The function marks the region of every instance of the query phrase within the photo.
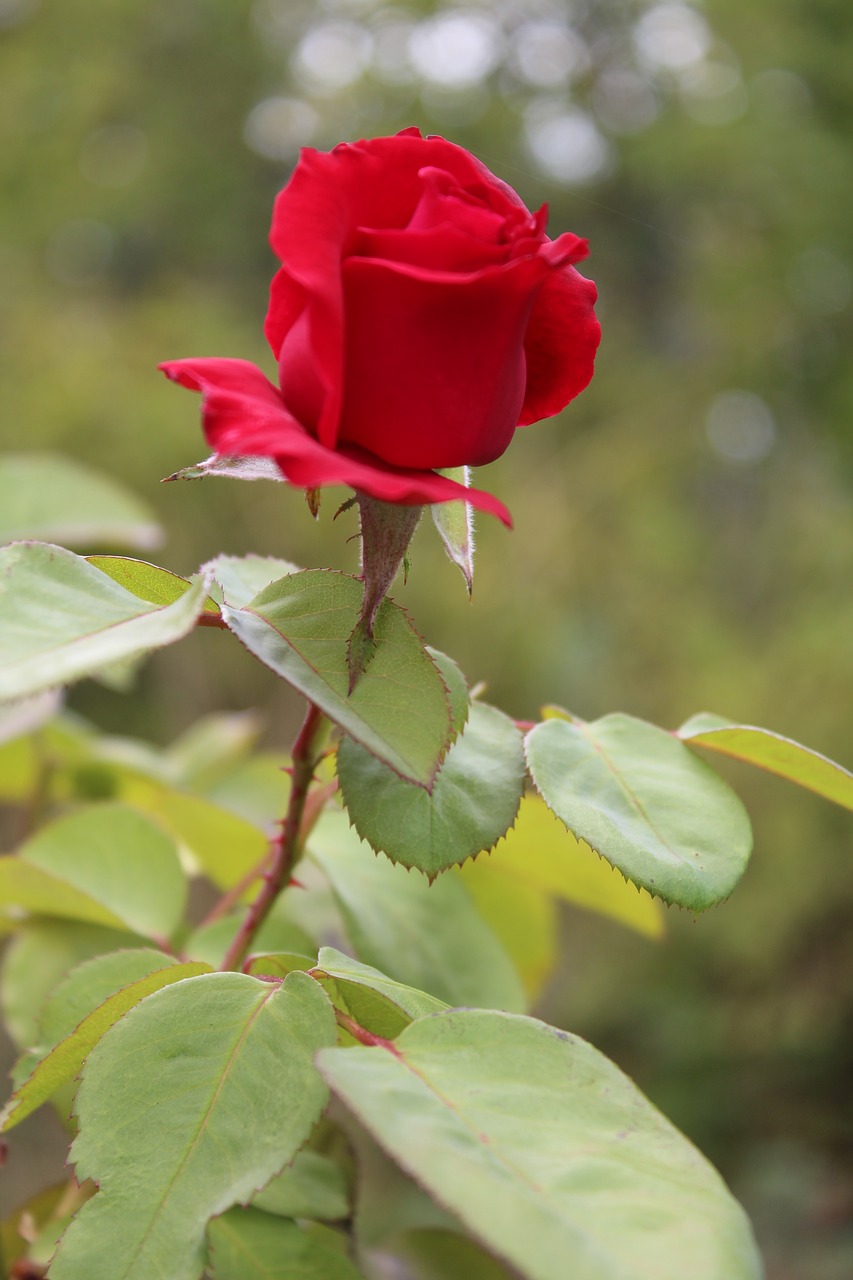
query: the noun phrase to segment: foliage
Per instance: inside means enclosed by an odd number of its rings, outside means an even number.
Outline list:
[[[751,853],[751,827],[738,797],[696,751],[726,752],[853,808],[853,775],[794,742],[704,713],[671,733],[626,715],[589,723],[552,707],[539,723],[519,725],[471,694],[455,662],[427,648],[402,611],[386,599],[377,612],[373,654],[348,690],[348,637],[359,622],[360,583],[334,570],[301,570],[283,560],[219,557],[189,580],[138,560],[90,556],[31,541],[5,547],[0,664],[8,684],[0,754],[5,798],[27,815],[28,835],[0,863],[0,928],[13,935],[2,974],[2,1000],[21,1054],[0,1126],[7,1133],[47,1101],[67,1115],[74,1079],[71,1156],[78,1178],[29,1244],[6,1222],[3,1247],[37,1267],[62,1235],[49,1275],[59,1277],[287,1275],[375,1276],[383,1249],[409,1257],[406,1216],[392,1218],[387,1240],[358,1226],[374,1175],[350,1154],[374,1140],[423,1199],[434,1201],[443,1233],[417,1242],[418,1256],[461,1276],[470,1262],[448,1260],[446,1240],[466,1240],[531,1280],[574,1274],[594,1280],[693,1274],[737,1280],[762,1274],[749,1223],[716,1172],[608,1059],[584,1041],[525,1013],[555,960],[547,926],[555,898],[567,898],[654,937],[660,928],[655,899],[699,912],[729,896]],[[166,749],[103,735],[64,712],[51,689],[178,640],[197,624],[228,632],[310,701],[293,753],[282,828],[280,791],[256,789],[262,759],[238,723],[216,718]],[[199,924],[189,885],[206,880],[220,896]],[[625,878],[590,874],[596,853]],[[327,944],[345,938],[353,957]],[[330,1088],[340,1107],[325,1114]]]

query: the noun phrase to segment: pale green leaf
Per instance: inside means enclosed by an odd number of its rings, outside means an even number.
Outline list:
[[[464,577],[469,595],[472,591],[474,563],[474,518],[472,505],[464,500],[435,504],[430,507],[432,517],[450,559],[458,566]],[[466,466],[444,470],[445,475],[466,487],[470,486],[470,469]]]
[[[318,1048],[335,1042],[332,1008],[318,985],[302,973],[291,974],[281,986],[230,972],[187,979],[151,995],[114,1025],[89,1056],[76,1102],[80,1133],[71,1150],[79,1178],[92,1177],[99,1183],[99,1194],[84,1206],[63,1238],[51,1270],[51,1280],[197,1280],[206,1262],[205,1229],[210,1218],[247,1199],[288,1163],[305,1142],[325,1106],[326,1092],[312,1064]]]
[[[206,590],[204,581],[197,582],[172,604],[160,607],[144,601],[85,560],[63,548],[40,543],[15,543],[0,549],[0,700],[20,697],[91,675],[110,664],[177,641],[192,629],[205,604]]]
[[[75,461],[48,453],[9,454],[0,459],[0,544],[20,539],[38,539],[85,547],[98,542],[149,550],[162,542],[162,532],[150,507],[132,494],[119,482],[95,472]]]
[[[509,718],[495,708],[476,702],[471,707],[466,727],[447,752],[430,792],[401,778],[353,739],[344,739],[338,748],[337,768],[342,797],[355,829],[373,848],[405,866],[415,868],[432,877],[449,867],[494,846],[513,823],[520,803],[526,770],[520,732]]]
[[[209,966],[201,963],[181,963],[150,951],[150,958],[133,967],[149,970],[146,974],[115,991],[94,1008],[38,1061],[27,1078],[14,1093],[0,1113],[0,1131],[9,1131],[46,1101],[63,1085],[75,1079],[88,1055],[114,1023],[148,995],[178,981],[210,972]],[[50,1017],[54,1020],[63,1007],[55,995]],[[45,1037],[51,1036],[49,1023],[44,1026]],[[124,978],[130,969],[130,962],[126,960]],[[121,953],[125,956],[144,956],[140,953]]]
[[[534,782],[549,807],[577,837],[585,841],[628,878],[664,901],[700,911],[726,898],[742,876],[752,848],[750,821],[740,800],[724,781],[672,734],[628,715],[614,714],[587,725],[553,718],[536,726],[526,738],[527,759]]]
[[[322,709],[340,727],[404,777],[429,788],[452,733],[448,693],[436,667],[404,612],[387,597],[378,608],[375,624],[376,653],[350,696],[349,685],[348,643],[359,618],[363,586],[357,579],[329,570],[305,570],[270,585],[241,610],[225,608],[223,614],[231,629],[252,653]]]
[[[213,1280],[360,1280],[361,1274],[339,1249],[294,1224],[250,1208],[233,1210],[210,1224],[209,1233]]]
[[[221,590],[226,604],[235,609],[240,609],[249,604],[252,599],[271,584],[284,577],[300,571],[300,567],[286,560],[274,557],[250,554],[242,557],[221,555],[202,566],[202,572],[213,577]]]
[[[188,889],[175,844],[162,827],[134,809],[111,803],[84,807],[56,819],[43,828],[20,848],[17,862],[65,882],[76,893],[85,895],[103,907],[109,916],[95,923],[123,924],[130,930],[155,939],[168,937],[182,919]],[[72,915],[71,911],[54,911],[50,914]],[[82,916],[75,911],[77,918],[94,919],[93,915]]]
[[[317,1061],[330,1086],[401,1167],[462,1221],[474,1236],[530,1280],[752,1280],[763,1272],[748,1221],[714,1169],[609,1060],[581,1039],[528,1018],[481,1010],[451,1010],[411,1024],[394,1042],[393,1052],[383,1047],[323,1050]]]
[[[335,1221],[347,1218],[351,1213],[347,1184],[342,1168],[330,1158],[312,1150],[304,1149],[298,1153],[291,1165],[275,1178],[253,1198],[252,1204],[268,1213],[291,1218],[304,1218],[320,1221]]]
[[[760,727],[739,724],[708,713],[699,713],[677,729],[677,735],[691,747],[700,746],[751,764],[782,777],[848,809],[853,809],[853,774],[832,760],[815,751],[781,735]]]
[[[478,1005],[516,1010],[524,1008],[525,995],[514,967],[497,938],[481,918],[463,884],[456,877],[441,876],[431,885],[421,876],[391,863],[382,855],[375,855],[348,825],[345,814],[330,810],[322,818],[309,839],[310,855],[328,877],[357,958],[399,982],[452,1005]]]

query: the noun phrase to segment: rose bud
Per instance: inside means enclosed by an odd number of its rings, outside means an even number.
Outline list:
[[[436,473],[444,468],[485,465],[503,455],[517,428],[556,414],[590,382],[600,330],[593,309],[596,287],[574,269],[587,253],[587,242],[568,232],[551,241],[545,233],[546,206],[532,215],[516,193],[461,146],[408,129],[398,135],[339,145],[327,154],[306,148],[274,208],[270,242],[282,265],[273,280],[265,330],[278,364],[278,386],[248,361],[215,358],[178,360],[160,365],[168,377],[203,395],[203,426],[208,442],[219,456],[272,458],[286,481],[309,490],[344,484],[383,502],[419,506],[462,498],[510,523],[509,512],[494,496]]]

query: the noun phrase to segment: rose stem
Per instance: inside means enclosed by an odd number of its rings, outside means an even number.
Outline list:
[[[288,883],[299,853],[302,818],[309,790],[320,755],[328,722],[322,711],[310,701],[305,720],[294,744],[292,756],[290,797],[280,836],[273,844],[271,864],[264,875],[260,891],[249,907],[245,918],[227,951],[222,964],[223,970],[239,970],[257,932],[269,913],[278,895]]]

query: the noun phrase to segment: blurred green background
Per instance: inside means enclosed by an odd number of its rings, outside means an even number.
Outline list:
[[[480,520],[474,602],[426,526],[416,538],[409,584],[395,590],[430,642],[451,653],[499,706],[524,719],[552,700],[590,718],[619,708],[671,727],[702,708],[779,730],[853,766],[853,431],[853,306],[853,18],[848,0],[772,0],[645,3],[641,0],[517,0],[401,5],[374,0],[0,0],[0,372],[3,450],[59,450],[123,479],[155,507],[169,535],[158,561],[186,573],[219,551],[274,553],[308,565],[355,565],[352,515],[332,523],[337,494],[328,494],[316,525],[297,490],[214,479],[159,487],[160,478],[205,456],[196,399],[170,386],[154,371],[158,360],[193,355],[244,356],[273,371],[261,330],[273,260],[265,244],[271,205],[299,150],[416,125],[470,147],[533,206],[549,201],[551,234],[569,229],[589,237],[604,337],[594,385],[560,418],[519,432],[508,455],[476,478],[510,503],[517,531]],[[671,911],[668,940],[656,947],[595,918],[566,912],[564,962],[541,1011],[607,1050],[717,1163],[753,1215],[772,1280],[848,1280],[853,1271],[853,817],[769,778],[728,769],[755,818],[756,856],[733,900],[699,921]],[[296,700],[218,634],[205,632],[151,660],[130,697],[87,683],[70,702],[102,726],[167,741],[207,709],[263,707],[271,745],[287,745],[299,716]]]

